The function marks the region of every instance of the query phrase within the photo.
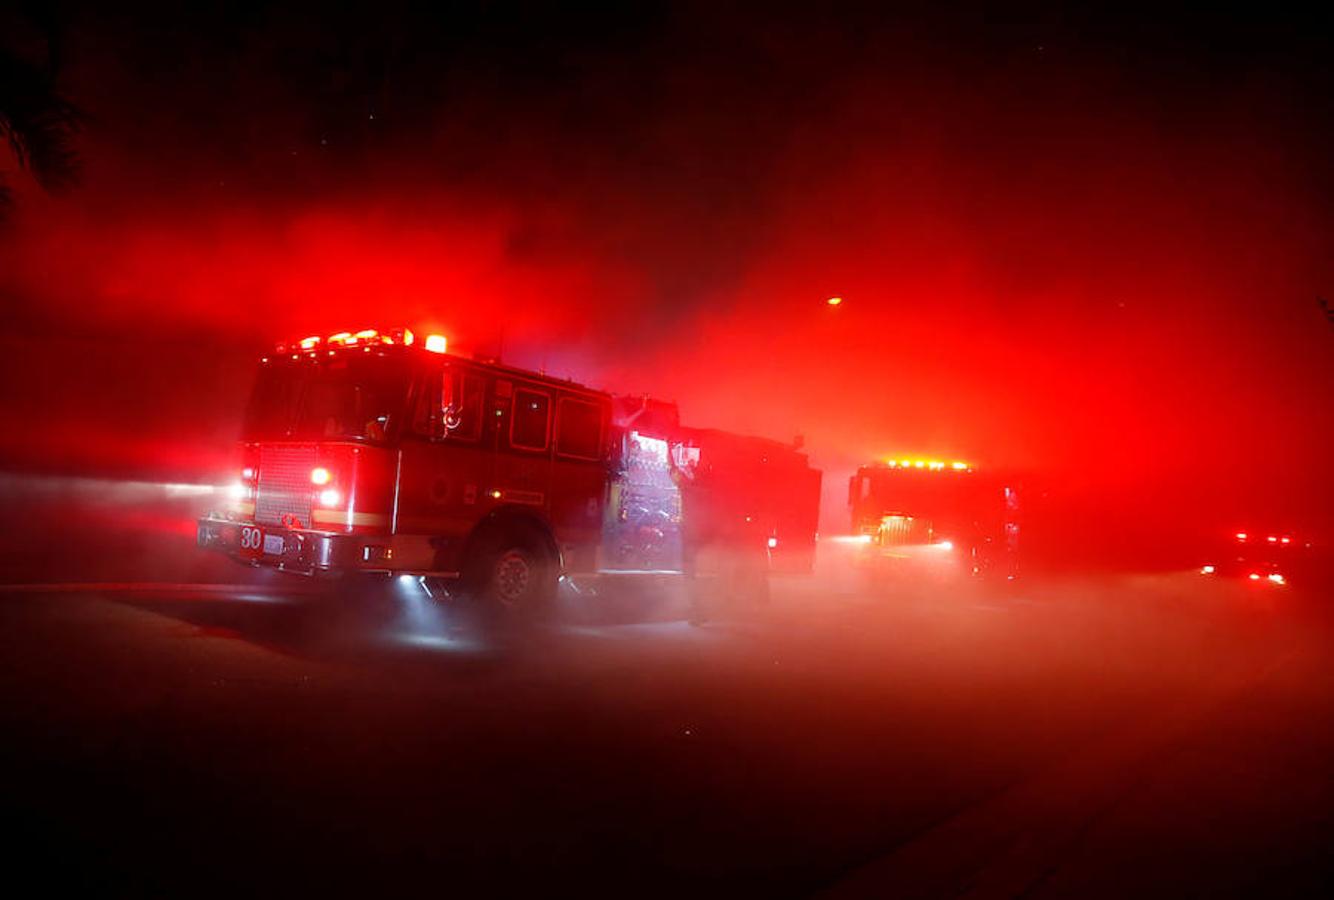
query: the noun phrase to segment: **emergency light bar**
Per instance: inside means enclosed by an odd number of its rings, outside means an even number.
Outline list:
[[[931,471],[942,471],[948,469],[955,471],[973,471],[973,466],[967,462],[955,461],[948,463],[938,460],[904,459],[895,459],[891,458],[886,460],[886,465],[890,468],[913,469],[923,469]]]
[[[293,353],[314,353],[322,349],[380,346],[400,344],[404,346],[414,345],[415,335],[409,328],[400,328],[382,333],[374,329],[365,329],[355,332],[343,331],[325,337],[311,336],[296,340],[281,342],[276,345],[276,352],[280,354]]]

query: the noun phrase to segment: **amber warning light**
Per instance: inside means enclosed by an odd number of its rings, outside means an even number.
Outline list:
[[[955,461],[948,463],[939,460],[905,459],[888,458],[885,463],[889,468],[916,469],[925,469],[931,471],[943,471],[947,469],[955,471],[972,471],[973,467],[969,462]]]

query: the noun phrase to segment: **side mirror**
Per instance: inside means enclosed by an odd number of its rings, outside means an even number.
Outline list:
[[[447,367],[443,372],[441,380],[439,417],[438,436],[445,437],[449,432],[458,428],[461,423],[461,398],[456,395],[456,375]]]

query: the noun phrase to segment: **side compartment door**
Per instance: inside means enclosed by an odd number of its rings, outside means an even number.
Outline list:
[[[561,394],[557,396],[553,443],[551,519],[565,558],[567,571],[577,573],[594,572],[598,566],[598,549],[602,539],[609,475],[608,459],[610,422],[610,403],[596,396]]]
[[[490,492],[492,498],[502,504],[530,507],[545,518],[550,512],[552,429],[554,406],[553,392],[544,386],[505,379],[496,379],[492,404],[496,445],[495,467]]]

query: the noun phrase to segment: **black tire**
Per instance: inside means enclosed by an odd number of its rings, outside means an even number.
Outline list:
[[[557,563],[541,535],[531,528],[513,527],[493,531],[479,536],[472,550],[463,580],[466,594],[491,609],[509,614],[529,616],[546,612],[557,594]]]

